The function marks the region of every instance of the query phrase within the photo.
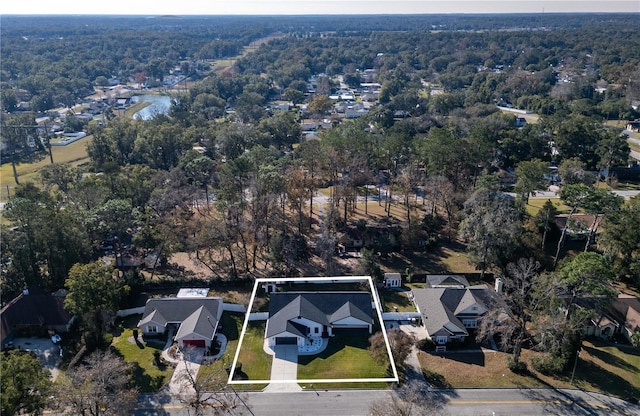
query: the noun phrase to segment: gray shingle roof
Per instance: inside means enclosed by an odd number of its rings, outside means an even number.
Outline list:
[[[373,323],[371,301],[371,295],[367,292],[278,292],[270,294],[269,313],[269,322],[266,337],[270,337],[285,332],[296,333],[295,328],[289,325],[289,321],[300,317],[305,318],[323,325],[329,325],[333,322],[350,316],[371,324]],[[299,334],[303,336],[307,334]]]
[[[216,318],[216,314],[203,306],[201,306],[183,321],[178,330],[175,337],[178,340],[191,334],[197,334],[208,339],[212,339],[216,331],[218,321]]]
[[[143,316],[138,325],[140,327],[151,322],[164,326],[168,323],[181,323],[180,327],[176,335],[176,339],[190,333],[196,333],[206,337],[212,337],[217,327],[219,318],[218,314],[223,303],[222,298],[216,297],[208,297],[204,298],[159,298],[149,299],[146,304]]]
[[[474,286],[469,288],[437,288],[417,289],[413,290],[414,299],[422,315],[425,328],[430,336],[444,330],[452,334],[468,334],[460,318],[461,313],[476,304],[481,307],[491,309],[497,306],[505,307],[500,298],[490,289],[484,286]]]
[[[430,287],[441,286],[458,286],[469,287],[469,282],[465,277],[461,275],[427,275],[427,283]]]

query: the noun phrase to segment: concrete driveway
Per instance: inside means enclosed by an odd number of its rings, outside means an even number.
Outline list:
[[[182,358],[177,362],[175,370],[169,383],[169,392],[174,395],[193,395],[195,392],[191,379],[196,379],[203,358],[204,352],[204,348],[186,348],[181,352]]]
[[[30,351],[34,353],[43,366],[51,372],[54,382],[59,372],[58,368],[61,361],[60,352],[60,347],[52,342],[50,338],[40,338],[32,337],[24,338],[20,337],[13,340],[13,344],[15,348],[19,348],[26,351]]]
[[[272,347],[275,354],[273,357],[271,372],[271,382],[264,391],[273,392],[284,392],[301,391],[300,387],[295,381],[297,378],[298,351],[297,345],[279,345]]]

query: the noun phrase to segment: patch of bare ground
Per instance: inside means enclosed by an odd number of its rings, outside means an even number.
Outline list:
[[[214,273],[197,259],[193,253],[181,252],[176,252],[169,259],[169,263],[174,264],[184,271],[188,274],[200,278],[204,279],[215,278]]]

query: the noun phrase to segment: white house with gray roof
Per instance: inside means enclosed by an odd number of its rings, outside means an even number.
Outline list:
[[[367,292],[277,292],[270,294],[269,309],[269,316],[266,327],[265,336],[268,341],[269,346],[289,344],[303,346],[307,337],[325,337],[334,336],[334,329],[367,329],[371,334],[373,323],[373,311],[371,294]]]
[[[413,290],[414,303],[422,317],[423,324],[427,332],[427,336],[439,345],[443,345],[450,342],[462,342],[469,334],[468,329],[477,328],[480,318],[493,308],[502,308],[507,313],[507,306],[492,289],[483,286],[459,287],[448,287],[417,289]]]
[[[215,335],[223,309],[223,300],[219,297],[207,297],[185,298],[173,297],[169,298],[159,298],[149,299],[146,304],[143,316],[138,325],[143,335],[156,335],[165,333],[171,325],[178,329],[174,338],[178,343],[180,347],[210,347]]]

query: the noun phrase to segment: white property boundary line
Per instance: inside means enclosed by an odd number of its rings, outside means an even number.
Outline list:
[[[242,329],[238,346],[232,365],[228,380],[228,384],[273,384],[296,383],[335,383],[368,382],[398,382],[399,380],[397,369],[393,357],[388,337],[382,316],[382,309],[371,276],[341,276],[339,277],[309,277],[287,278],[264,278],[256,279]],[[240,352],[248,324],[251,311],[256,296],[258,285],[262,283],[279,283],[292,282],[297,283],[320,282],[334,283],[345,282],[353,282],[356,281],[368,281],[376,311],[384,338],[390,364],[392,369],[393,377],[385,378],[338,379],[272,380],[233,380],[234,375]]]

